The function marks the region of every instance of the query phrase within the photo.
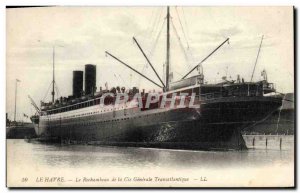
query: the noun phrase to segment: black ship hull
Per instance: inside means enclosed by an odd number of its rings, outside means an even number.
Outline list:
[[[104,114],[90,113],[93,115],[77,118],[53,120],[49,119],[40,120],[39,124],[35,124],[36,131],[41,140],[45,141],[71,143],[78,143],[104,145],[129,146],[182,149],[210,150],[211,149],[246,149],[245,143],[241,135],[241,130],[258,122],[265,118],[278,108],[281,104],[281,100],[277,98],[257,97],[227,97],[202,101],[196,108],[170,109],[155,109],[142,112],[135,109],[126,109],[126,116],[123,110],[112,112],[108,112]]]
[[[295,115],[294,106],[294,94],[292,93],[287,93],[283,98],[283,102],[282,106],[264,121],[251,127],[244,130],[242,134],[251,135],[262,135],[266,134],[271,135],[294,135],[295,131],[295,124],[294,119]]]
[[[24,124],[16,125],[7,126],[6,129],[6,138],[9,139],[20,139],[31,138],[35,138],[36,136],[36,134],[32,123],[28,123]]]

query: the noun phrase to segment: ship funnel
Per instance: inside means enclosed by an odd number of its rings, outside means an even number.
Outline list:
[[[74,96],[76,98],[81,97],[83,89],[83,71],[73,71],[73,98]]]
[[[85,93],[86,95],[93,94],[96,90],[96,65],[88,64],[87,64],[85,66]]]

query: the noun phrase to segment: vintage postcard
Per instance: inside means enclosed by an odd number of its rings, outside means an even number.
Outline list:
[[[293,188],[295,184],[295,164],[294,77],[294,10],[293,6],[237,7],[166,6],[156,7],[80,7],[6,7],[6,103],[7,187],[116,187],[222,187],[252,187]]]

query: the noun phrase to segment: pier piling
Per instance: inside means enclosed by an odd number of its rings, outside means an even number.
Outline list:
[[[280,138],[280,151],[282,148],[282,138]]]

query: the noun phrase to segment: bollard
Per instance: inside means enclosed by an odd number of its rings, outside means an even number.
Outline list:
[[[254,137],[252,142],[252,146],[255,147],[255,137]]]
[[[280,138],[280,151],[282,148],[282,138]]]
[[[268,139],[266,137],[266,148],[268,144]]]

